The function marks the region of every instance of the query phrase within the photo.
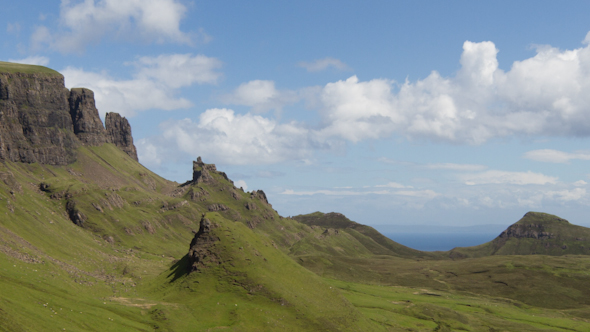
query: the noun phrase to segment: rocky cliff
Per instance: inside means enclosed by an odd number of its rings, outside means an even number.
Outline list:
[[[36,163],[59,165],[65,165],[76,161],[76,150],[80,145],[96,146],[106,143],[113,143],[137,160],[137,155],[131,136],[131,129],[126,119],[115,113],[108,114],[106,130],[95,106],[93,91],[82,88],[75,88],[70,91],[64,86],[64,77],[59,73],[44,67],[24,65],[0,62],[0,160],[7,160],[15,162]]]
[[[125,117],[121,117],[118,113],[111,113],[106,114],[105,120],[107,135],[107,142],[114,144],[130,156],[137,161],[138,160],[137,153],[136,149],[133,142],[131,127],[128,121]]]

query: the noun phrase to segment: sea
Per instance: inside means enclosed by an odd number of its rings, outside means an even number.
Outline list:
[[[498,233],[398,233],[394,234],[382,234],[394,241],[401,244],[414,249],[424,251],[445,251],[450,250],[456,247],[466,247],[479,245],[491,241],[500,234]]]
[[[462,227],[431,225],[376,225],[372,226],[385,236],[396,242],[411,248],[423,251],[446,251],[458,247],[476,246],[490,241],[497,237],[507,226],[503,225],[489,224],[491,225],[483,225]]]

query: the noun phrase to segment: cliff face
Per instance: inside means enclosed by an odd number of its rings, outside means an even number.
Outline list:
[[[58,165],[66,165],[76,160],[76,150],[80,145],[98,146],[104,143],[113,143],[137,160],[137,155],[131,135],[131,129],[126,119],[115,113],[108,113],[106,130],[95,106],[93,91],[77,87],[70,91],[65,87],[63,76],[58,73],[35,72],[27,69],[35,66],[19,66],[26,69],[22,71],[5,70],[10,64],[0,63],[0,160],[7,160],[15,162],[36,163]]]
[[[32,163],[37,162],[45,164],[63,165],[76,161],[75,150],[81,143],[74,134],[68,101],[69,91],[65,88],[63,76],[28,73],[0,73],[0,158],[18,162]]]
[[[70,114],[72,119],[74,132],[83,145],[99,146],[107,141],[106,132],[99,117],[98,111],[95,106],[94,94],[91,90],[83,88],[74,88],[70,90],[69,99],[69,104]]]
[[[125,152],[135,160],[138,161],[137,153],[136,149],[133,143],[132,133],[130,124],[125,117],[121,117],[118,113],[107,113],[105,119],[106,128],[107,136],[107,142],[115,144],[118,147]]]

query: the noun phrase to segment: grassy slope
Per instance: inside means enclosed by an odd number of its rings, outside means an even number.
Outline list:
[[[188,202],[186,191],[172,197],[164,194],[173,192],[179,186],[162,179],[132,160],[113,145],[107,144],[101,147],[81,148],[77,163],[64,167],[7,163],[1,166],[0,204],[0,280],[0,329],[15,331],[75,330],[102,331],[205,330],[217,327],[229,327],[235,330],[376,330],[380,326],[366,318],[334,288],[290,259],[279,244],[295,241],[290,231],[312,230],[292,220],[282,219],[266,204],[237,189],[216,173],[217,182],[211,185],[199,185],[209,193],[206,201]],[[216,230],[220,239],[216,247],[222,263],[200,273],[186,274],[186,252],[201,215],[212,202],[222,202],[233,210],[206,215],[219,226]],[[75,200],[77,209],[88,218],[81,228],[73,224],[64,210],[67,200]],[[255,230],[245,226],[252,217],[260,221]],[[253,212],[245,208],[246,201],[259,207]],[[49,185],[46,193],[39,190],[40,182]],[[238,193],[234,199],[229,193]]]
[[[590,318],[588,307],[589,259],[585,256],[495,256],[477,259],[443,260],[424,255],[402,256],[370,230],[358,224],[311,226],[289,218],[281,218],[269,205],[236,188],[217,173],[215,183],[183,186],[164,180],[138,164],[114,146],[107,144],[100,147],[81,148],[77,163],[64,167],[7,163],[0,166],[0,282],[0,331],[82,330],[87,331],[194,331],[227,328],[234,330],[417,330],[482,329],[487,324],[505,330],[587,330],[583,320]],[[218,226],[213,230],[220,239],[213,248],[220,262],[198,272],[186,274],[188,245],[203,213]],[[65,212],[66,200],[74,200],[78,209],[88,217],[83,227],[73,225]],[[207,192],[201,200],[191,201],[189,191],[201,189]],[[230,211],[207,212],[212,203],[223,203]],[[41,182],[49,185],[46,193],[38,190]],[[257,208],[246,209],[247,203]]]
[[[330,229],[335,229],[348,234],[357,240],[352,242],[356,247],[361,248],[375,255],[388,255],[407,258],[437,258],[440,256],[436,253],[422,252],[402,245],[384,236],[373,228],[369,226],[363,225],[350,220],[340,213],[327,213],[315,212],[310,214],[294,216],[293,219],[310,226],[317,226]],[[313,243],[313,239],[306,240]]]
[[[52,69],[43,66],[22,64],[6,62],[0,61],[0,73],[24,73],[29,74],[33,73],[60,76],[62,75],[60,73]]]

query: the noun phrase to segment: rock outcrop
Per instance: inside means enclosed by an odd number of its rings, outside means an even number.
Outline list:
[[[556,238],[554,234],[546,231],[544,226],[541,224],[513,224],[505,230],[499,235],[499,238],[522,238],[545,239],[549,239]]]
[[[91,90],[83,88],[73,88],[70,92],[69,99],[70,113],[72,120],[74,133],[83,145],[95,146],[99,146],[107,142],[106,132],[100,119],[98,111],[95,106],[94,94]]]
[[[209,264],[214,263],[218,263],[219,259],[215,253],[214,249],[215,243],[220,239],[211,232],[217,226],[203,215],[200,224],[199,230],[195,235],[191,242],[188,255],[189,261],[189,272],[196,271],[203,267],[205,267]]]
[[[214,177],[210,174],[217,172],[215,164],[205,164],[202,160],[200,156],[198,156],[197,161],[193,161],[193,182],[198,184],[199,183],[210,183],[214,181]]]
[[[137,154],[131,135],[131,129],[127,120],[116,113],[107,113],[105,130],[95,105],[93,91],[82,88],[75,88],[70,91],[64,86],[64,76],[45,67],[20,65],[0,61],[0,160],[8,160],[13,162],[36,163],[56,165],[66,165],[74,162],[77,157],[76,149],[81,145],[98,146],[104,143],[113,143],[137,161]]]
[[[107,142],[115,144],[118,147],[125,152],[135,160],[138,161],[137,153],[136,149],[133,143],[132,133],[130,124],[126,118],[121,116],[117,113],[107,113],[105,119],[106,128],[107,134]]]

